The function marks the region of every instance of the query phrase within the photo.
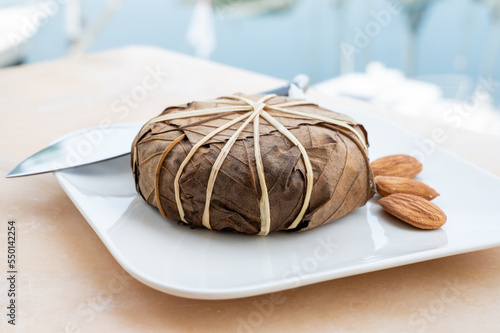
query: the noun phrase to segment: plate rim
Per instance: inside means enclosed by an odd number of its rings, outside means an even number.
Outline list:
[[[232,287],[224,289],[218,289],[184,288],[177,286],[168,285],[137,270],[129,264],[126,258],[117,250],[116,246],[95,227],[86,211],[74,196],[70,188],[71,184],[64,176],[68,171],[62,170],[54,173],[57,181],[85,219],[118,263],[131,275],[142,283],[162,292],[181,297],[195,299],[216,300],[242,298],[288,290],[308,285],[346,277],[432,260],[460,254],[482,250],[500,246],[500,236],[495,240],[490,240],[479,242],[472,242],[459,248],[453,247],[439,247],[380,260],[372,262],[368,265],[360,263],[347,267],[301,275],[298,284],[294,278],[278,278],[267,281],[252,284],[246,287]],[[491,177],[500,182],[500,177],[439,145],[436,145],[436,152],[446,155],[463,163],[487,177]],[[385,118],[360,110],[354,109],[355,116],[370,117],[373,121],[380,122],[404,132],[410,139],[423,139],[422,137],[407,129]],[[336,109],[329,103],[321,103],[328,109]]]

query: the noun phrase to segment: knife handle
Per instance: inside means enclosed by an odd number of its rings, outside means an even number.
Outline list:
[[[279,96],[288,96],[289,94],[289,90],[292,85],[294,85],[305,93],[307,90],[309,86],[310,81],[308,76],[304,74],[299,74],[294,77],[292,81],[287,84],[287,85],[267,91],[260,93],[263,94],[275,94]]]

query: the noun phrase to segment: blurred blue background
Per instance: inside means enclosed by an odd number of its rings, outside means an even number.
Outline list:
[[[390,12],[391,1],[381,0],[269,0],[265,1],[239,0],[221,0],[213,2],[213,17],[216,45],[209,58],[219,62],[282,78],[290,78],[298,72],[308,73],[313,84],[352,71],[363,71],[370,61],[377,60],[389,67],[403,70],[407,76],[438,83],[443,86],[455,84],[454,80],[467,80],[472,87],[478,78],[491,76],[497,80],[500,76],[499,58],[500,28],[498,9],[500,1],[492,0],[403,0],[394,2],[401,7],[397,13]],[[195,47],[189,44],[186,37],[196,2],[187,0],[140,0],[119,1],[81,0],[79,5],[82,30],[89,27],[108,7],[109,15],[88,45],[84,52],[93,52],[133,44],[146,44],[194,55]],[[23,61],[29,63],[60,58],[68,54],[71,41],[68,37],[65,17],[66,13],[62,6],[30,40]],[[385,11],[392,14],[380,23],[375,16]],[[346,55],[353,47],[357,50],[352,57]],[[4,9],[14,3],[3,1]],[[359,40],[364,41],[363,47],[359,47]]]

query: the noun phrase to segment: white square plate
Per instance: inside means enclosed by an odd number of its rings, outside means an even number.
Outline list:
[[[500,179],[439,147],[425,159],[423,172],[417,178],[435,188],[442,195],[433,201],[444,210],[449,220],[441,229],[425,231],[403,224],[383,211],[375,198],[343,219],[303,233],[278,232],[265,237],[216,232],[202,229],[194,229],[166,220],[136,194],[128,156],[96,164],[56,173],[57,180],[119,263],[136,279],[160,291],[184,297],[203,299],[228,299],[268,293],[328,280],[496,246],[500,245]],[[415,150],[418,137],[382,119],[341,105],[326,105],[332,109],[350,115],[365,125],[369,133],[371,158],[400,153],[409,153]]]

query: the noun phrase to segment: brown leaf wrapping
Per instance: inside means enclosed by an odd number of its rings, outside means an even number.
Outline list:
[[[289,130],[303,144],[312,165],[314,179],[311,200],[304,217],[295,230],[308,230],[343,217],[358,207],[363,206],[374,194],[374,183],[367,152],[357,136],[344,128],[313,119],[270,111],[271,115]],[[137,190],[148,203],[158,208],[155,196],[155,184],[157,165],[165,149],[176,139],[185,134],[184,138],[167,153],[158,174],[158,195],[165,217],[171,220],[180,221],[174,194],[174,179],[180,165],[194,145],[210,132],[242,114],[235,112],[221,117],[203,116],[170,120],[145,125],[134,141],[132,149],[132,165]],[[259,202],[261,195],[254,154],[252,122],[243,131],[225,159],[216,179],[210,204],[210,220],[212,230],[229,230],[256,235],[261,227]],[[269,198],[271,217],[270,232],[288,229],[303,205],[305,189],[305,166],[298,148],[265,120],[260,117],[260,146]],[[180,177],[180,196],[187,223],[193,227],[203,227],[202,217],[205,206],[207,184],[213,164],[225,143],[242,123],[238,123],[213,137],[195,153]],[[364,128],[349,117],[312,105],[288,107],[289,109],[322,116],[343,121],[352,126],[367,141],[367,135]],[[193,102],[186,105],[170,107],[163,111],[162,115],[166,114],[225,106],[214,102]],[[273,105],[296,100],[285,97],[274,97],[265,103]],[[255,101],[263,95],[242,95]]]

